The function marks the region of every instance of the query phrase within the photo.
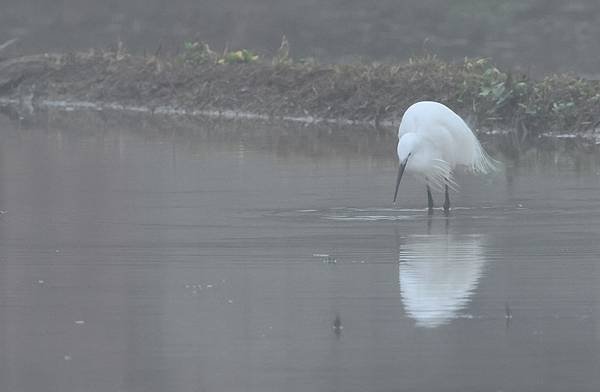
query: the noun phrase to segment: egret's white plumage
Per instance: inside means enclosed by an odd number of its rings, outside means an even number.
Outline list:
[[[464,166],[471,171],[479,173],[487,173],[496,169],[496,162],[489,157],[467,124],[453,111],[441,103],[428,101],[422,101],[414,104],[407,109],[403,116],[398,133],[399,140],[397,150],[399,161],[401,166],[398,177],[397,188],[403,171],[412,174],[434,188],[440,190],[446,185],[456,190],[456,184],[453,178],[453,170],[458,166]]]

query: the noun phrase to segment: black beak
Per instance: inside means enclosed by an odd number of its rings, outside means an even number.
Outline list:
[[[400,163],[397,179],[395,189],[394,197],[393,202],[395,203],[397,198],[398,188],[399,190],[399,185],[405,169],[408,160],[408,156],[404,161]]]

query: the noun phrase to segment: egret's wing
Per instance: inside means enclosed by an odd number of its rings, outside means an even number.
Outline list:
[[[488,155],[471,129],[460,117],[451,112],[446,118],[442,118],[435,126],[431,126],[429,134],[430,142],[434,144],[442,154],[443,159],[447,161],[453,168],[456,165],[465,165],[471,172],[486,174],[497,170],[499,163]]]

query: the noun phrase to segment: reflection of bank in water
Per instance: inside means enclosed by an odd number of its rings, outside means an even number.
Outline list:
[[[466,308],[475,290],[482,275],[485,262],[483,251],[483,237],[476,235],[425,235],[421,236],[410,236],[400,249],[399,254],[399,278],[401,298],[408,316],[415,320],[418,326],[431,328],[446,324],[458,316],[460,311]]]

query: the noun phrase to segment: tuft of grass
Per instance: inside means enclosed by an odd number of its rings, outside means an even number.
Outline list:
[[[197,66],[208,63],[214,63],[218,61],[219,57],[217,53],[211,50],[208,44],[203,42],[193,41],[185,41],[184,44],[184,48],[183,52],[178,59],[185,64],[193,66]]]
[[[281,65],[288,65],[292,63],[292,60],[289,54],[290,46],[289,48],[289,43],[285,35],[283,35],[281,43],[279,48],[275,54],[272,60],[272,65],[276,66]]]

